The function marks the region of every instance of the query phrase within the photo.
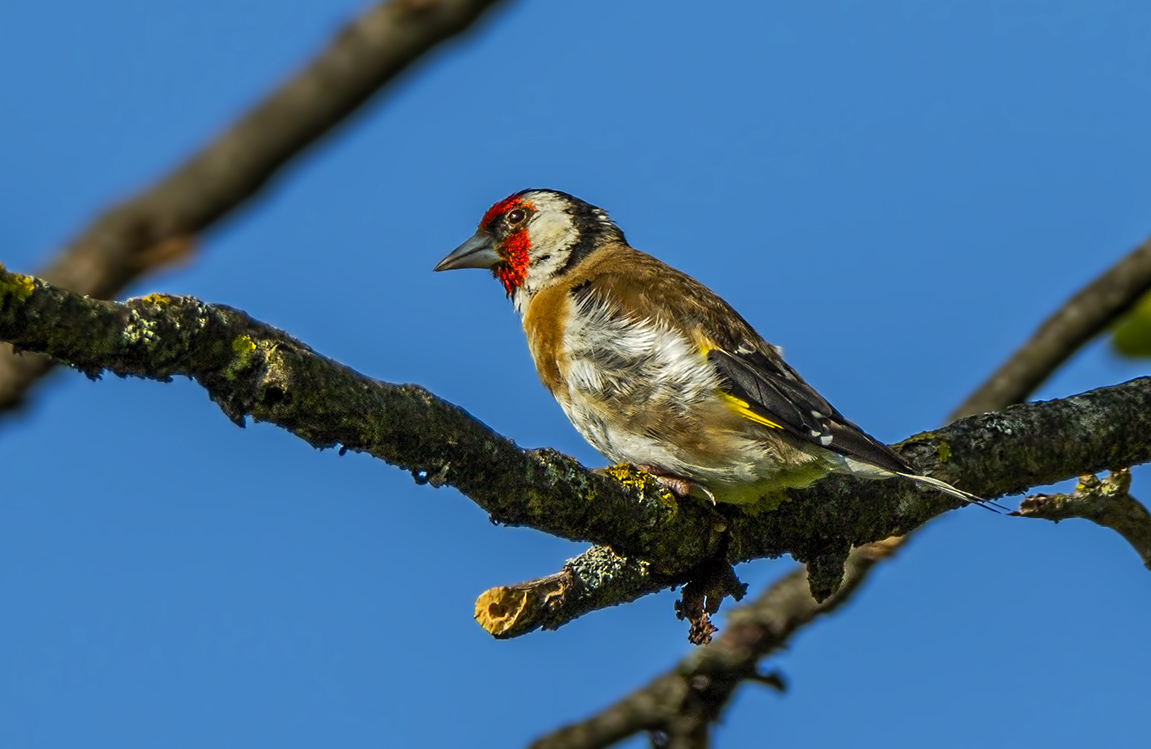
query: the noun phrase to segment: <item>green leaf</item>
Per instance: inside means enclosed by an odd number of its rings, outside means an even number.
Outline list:
[[[1151,294],[1147,294],[1141,298],[1131,310],[1116,323],[1111,340],[1112,349],[1121,356],[1133,358],[1144,358],[1151,357]]]

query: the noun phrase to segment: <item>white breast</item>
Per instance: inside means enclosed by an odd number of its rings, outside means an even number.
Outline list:
[[[559,367],[567,388],[567,399],[559,399],[570,420],[588,441],[611,460],[659,467],[685,476],[693,473],[683,455],[664,438],[644,428],[651,425],[650,414],[684,412],[704,401],[714,399],[719,384],[716,373],[700,351],[686,335],[661,322],[649,319],[632,320],[621,315],[609,306],[588,298],[571,310],[563,341],[565,356]]]

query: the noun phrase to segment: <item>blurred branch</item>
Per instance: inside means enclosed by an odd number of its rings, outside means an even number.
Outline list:
[[[1077,293],[1044,322],[1028,342],[1022,346],[982,385],[954,411],[953,418],[995,410],[1024,400],[1076,352],[1137,303],[1144,294],[1151,290],[1151,238]]]
[[[705,734],[710,724],[718,720],[726,704],[744,680],[763,681],[757,671],[757,661],[785,646],[793,634],[808,623],[839,608],[861,584],[871,566],[889,556],[900,544],[894,538],[857,547],[848,558],[842,587],[833,595],[819,604],[809,595],[805,569],[797,569],[779,580],[753,602],[732,612],[722,632],[711,644],[697,648],[674,668],[590,719],[560,729],[531,743],[532,749],[590,749],[609,746],[639,732],[658,732],[668,737],[668,744],[696,745],[688,742]]]
[[[414,385],[392,385],[374,380],[321,356],[286,334],[233,309],[187,298],[157,295],[121,303],[96,300],[0,268],[0,340],[62,360],[93,377],[104,371],[166,381],[177,374],[194,378],[231,420],[242,426],[246,417],[277,424],[317,447],[366,452],[411,472],[422,483],[453,485],[502,523],[527,526],[564,538],[601,543],[623,557],[645,560],[647,577],[631,587],[592,573],[581,584],[617,590],[617,598],[595,596],[596,609],[667,586],[694,581],[693,574],[719,560],[729,563],[788,554],[814,565],[838,570],[850,547],[906,533],[960,502],[906,481],[878,482],[835,475],[790,496],[778,509],[753,515],[692,500],[676,502],[646,473],[622,482],[593,472],[554,450],[522,450],[457,407]],[[1144,378],[1062,400],[1027,405],[965,419],[937,432],[916,435],[900,445],[901,453],[920,469],[989,498],[1089,472],[1151,461],[1151,379]],[[589,610],[589,591],[578,591],[582,601],[569,609],[571,617]],[[536,626],[563,624],[554,615]]]
[[[1091,474],[1081,476],[1079,482],[1071,494],[1035,495],[1024,500],[1014,515],[1022,517],[1046,519],[1055,522],[1070,518],[1083,518],[1117,532],[1134,548],[1147,568],[1151,570],[1151,513],[1129,493],[1131,478],[1128,470],[1119,470],[1102,480]]]
[[[140,276],[189,253],[193,238],[242,205],[287,163],[371,98],[378,90],[443,41],[462,32],[498,0],[395,0],[377,5],[339,33],[328,48],[213,141],[157,183],[104,213],[39,274],[45,279],[62,287],[100,298],[111,298]],[[0,344],[0,413],[19,406],[28,388],[48,371],[51,364],[41,356],[14,357],[11,348]]]

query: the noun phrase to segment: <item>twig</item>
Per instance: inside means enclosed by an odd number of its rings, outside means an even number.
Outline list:
[[[157,183],[104,213],[38,275],[55,284],[97,298],[112,298],[138,277],[191,251],[196,236],[254,196],[272,176],[435,46],[465,30],[497,0],[395,0],[373,7],[337,35],[328,48],[213,141]],[[41,356],[14,357],[10,347],[0,344],[0,414],[19,406],[28,388],[48,371],[51,364]]]
[[[1131,478],[1128,470],[1118,470],[1102,480],[1091,474],[1081,476],[1077,485],[1071,494],[1035,495],[1026,498],[1013,516],[1044,519],[1056,522],[1070,518],[1083,518],[1117,532],[1134,548],[1147,568],[1151,570],[1151,513],[1129,493]]]

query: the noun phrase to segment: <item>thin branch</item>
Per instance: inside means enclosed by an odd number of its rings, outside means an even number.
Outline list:
[[[1102,332],[1151,290],[1151,239],[1148,239],[1122,260],[1077,293],[1047,319],[1030,339],[954,411],[952,419],[999,409],[1024,400],[1086,343]]]
[[[123,303],[100,301],[0,270],[0,337],[23,349],[46,353],[95,377],[102,371],[162,380],[181,374],[194,378],[233,421],[242,425],[247,416],[281,426],[315,446],[366,452],[409,471],[420,482],[453,485],[503,524],[528,526],[560,537],[608,546],[621,556],[645,561],[652,579],[665,585],[692,582],[692,572],[714,563],[717,555],[729,563],[789,554],[803,561],[842,560],[848,548],[907,532],[959,504],[956,499],[897,480],[882,482],[834,476],[796,492],[775,511],[752,515],[733,510],[727,519],[701,500],[675,501],[646,473],[625,482],[594,473],[554,450],[522,450],[457,407],[416,386],[381,383],[321,356],[290,336],[228,307],[208,305],[189,298],[156,295]],[[1151,379],[1144,378],[1062,400],[1027,405],[965,419],[937,432],[916,435],[900,445],[901,453],[922,470],[989,498],[1089,472],[1151,461]],[[597,595],[594,607],[612,605],[647,591],[588,576],[588,583],[621,591],[615,600]],[[592,604],[571,607],[576,616]]]
[[[396,0],[375,6],[338,34],[327,49],[200,151],[154,185],[104,213],[39,274],[50,282],[100,299],[113,297],[138,277],[191,251],[193,238],[248,201],[285,165],[371,98],[379,90],[440,43],[464,31],[497,0]],[[14,357],[9,346],[0,345],[0,413],[19,406],[27,390],[50,369],[49,361],[41,357]]]
[[[1119,470],[1102,480],[1091,474],[1081,476],[1078,484],[1071,494],[1037,495],[1025,499],[1013,516],[1044,519],[1056,522],[1071,518],[1083,518],[1117,532],[1134,548],[1147,568],[1151,570],[1151,513],[1129,493],[1131,478],[1128,470]]]
[[[805,570],[799,568],[779,580],[754,602],[733,611],[720,635],[711,644],[695,649],[676,667],[589,719],[560,729],[533,742],[532,749],[591,749],[608,746],[637,733],[658,731],[671,734],[700,735],[716,720],[742,681],[760,679],[756,671],[758,660],[784,647],[795,632],[817,618],[834,611],[848,600],[865,579],[868,571],[877,562],[889,557],[900,544],[900,539],[889,539],[856,548],[849,556],[841,589],[820,604],[811,597]]]

